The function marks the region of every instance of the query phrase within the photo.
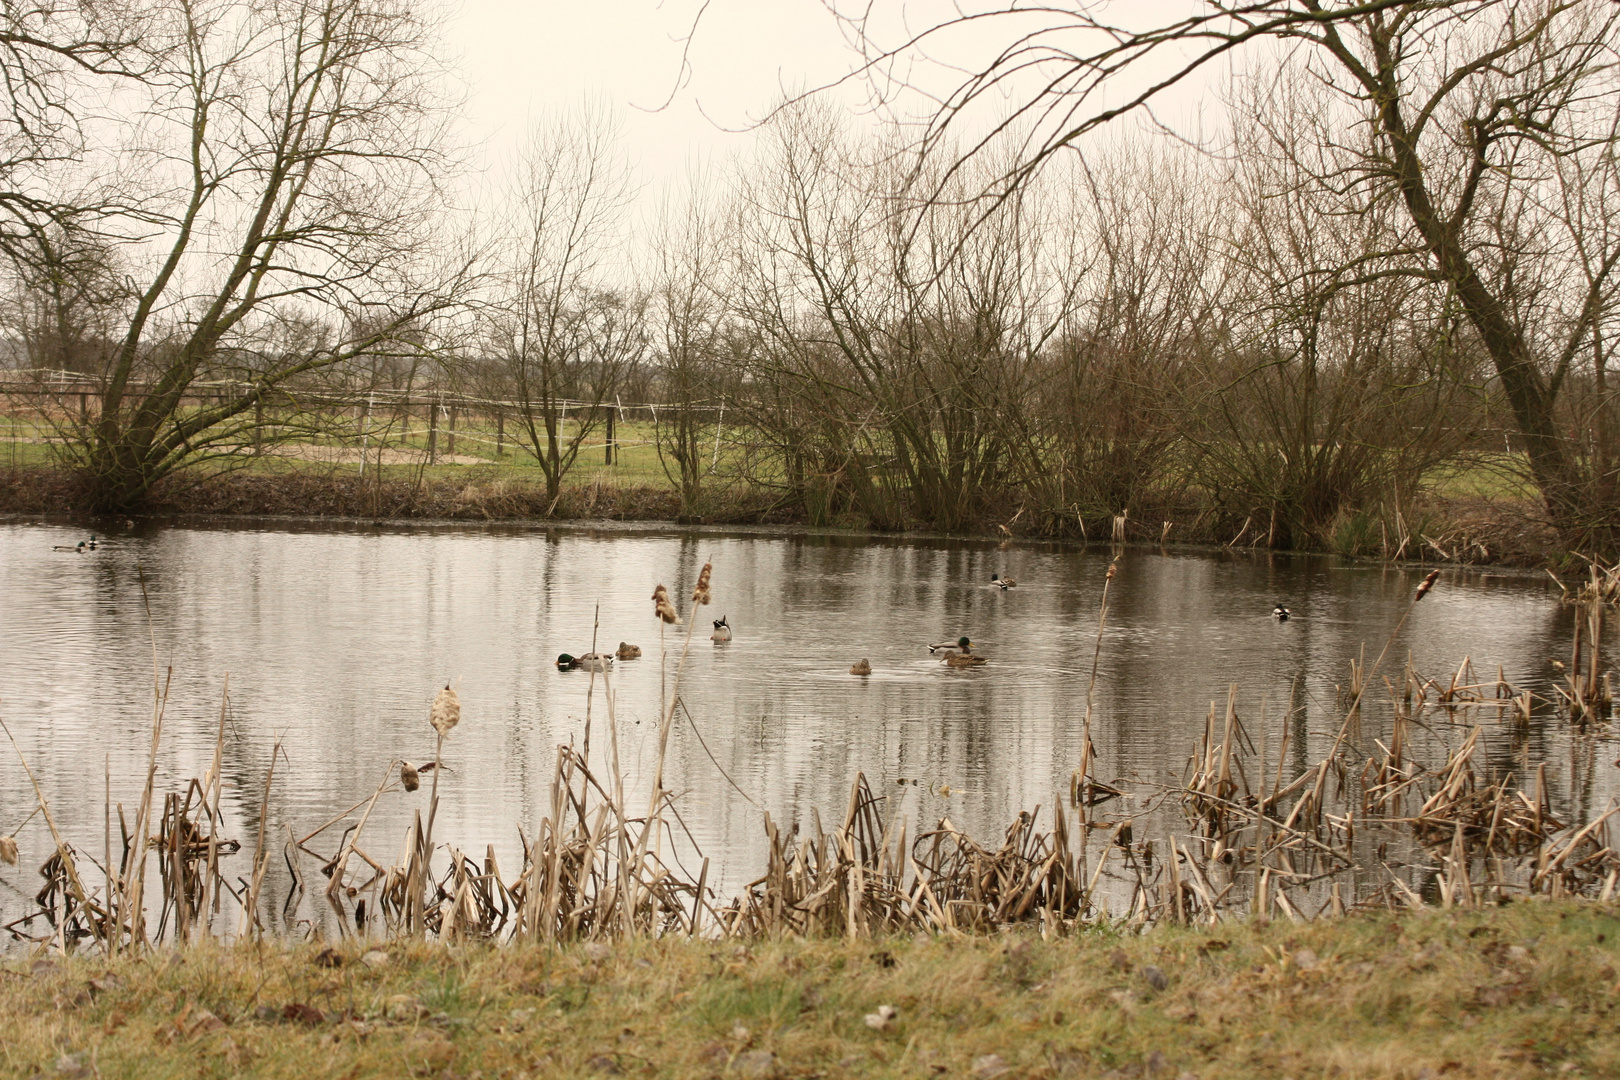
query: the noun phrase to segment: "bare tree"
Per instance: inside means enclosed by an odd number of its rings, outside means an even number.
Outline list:
[[[1026,201],[1008,202],[993,223],[962,244],[965,207],[947,202],[912,204],[887,147],[853,147],[835,119],[815,106],[782,112],[773,127],[769,157],[745,179],[743,220],[736,235],[741,268],[730,291],[759,344],[750,385],[770,407],[758,423],[781,434],[790,481],[802,485],[814,506],[841,489],[868,520],[892,528],[915,516],[941,528],[958,528],[975,518],[982,497],[1001,490],[1012,472],[1005,416],[1026,404],[1025,387],[1035,357],[1062,321],[1062,303],[1055,304]]]
[[[692,180],[682,201],[666,200],[654,238],[655,280],[651,296],[652,320],[658,329],[657,366],[659,401],[670,407],[654,415],[654,444],[666,475],[679,491],[683,513],[691,514],[701,499],[704,480],[714,462],[714,455],[705,453],[709,440],[704,437],[717,426],[722,388],[721,366],[728,342],[724,288],[724,220],[708,194],[714,178],[698,174]]]
[[[1224,334],[1223,274],[1217,250],[1219,193],[1203,163],[1166,153],[1163,147],[1138,141],[1121,144],[1042,178],[1065,187],[1067,197],[1046,218],[1040,228],[1069,251],[1060,273],[1073,297],[1061,335],[1042,356],[1039,394],[1007,418],[1017,429],[1021,480],[1052,523],[1107,519],[1146,504],[1184,503],[1191,461],[1182,448],[1188,426],[1188,391],[1200,361]]]
[[[131,289],[115,245],[100,242],[84,230],[51,224],[35,228],[29,246],[34,257],[12,263],[12,293],[0,309],[0,324],[10,335],[20,365],[37,373],[42,383],[53,373],[94,377],[105,371],[117,349],[121,317],[127,309]]]
[[[26,271],[41,258],[37,246],[79,243],[64,234],[75,231],[95,231],[120,204],[118,198],[92,182],[64,182],[64,173],[82,159],[86,149],[85,123],[93,101],[143,77],[155,61],[147,35],[150,17],[141,5],[113,0],[93,3],[82,0],[34,0],[0,5],[0,223],[0,253]]]
[[[1224,163],[1207,161],[1204,186],[1224,212],[1213,216],[1227,282],[1223,334],[1195,359],[1201,382],[1189,389],[1186,433],[1199,451],[1198,476],[1217,507],[1273,547],[1399,548],[1410,536],[1415,497],[1424,483],[1454,461],[1477,424],[1486,365],[1453,294],[1442,284],[1389,269],[1385,260],[1369,272],[1368,253],[1398,251],[1407,238],[1400,208],[1365,188],[1326,189],[1317,178],[1352,170],[1360,155],[1328,138],[1333,100],[1311,84],[1265,78],[1245,85],[1233,107],[1231,149]]]
[[[554,117],[535,125],[519,157],[498,252],[498,292],[485,311],[487,351],[482,370],[492,393],[511,404],[521,434],[545,475],[547,496],[553,506],[588,437],[602,426],[616,387],[642,359],[646,350],[645,301],[611,273],[622,267],[609,261],[621,251],[623,217],[632,194],[630,173],[617,143],[617,128],[601,106],[588,103],[576,116]]]
[[[1620,15],[1613,4],[1555,0],[1202,0],[1166,22],[1146,8],[1077,0],[1031,9],[1013,0],[951,17],[890,48],[872,42],[865,7],[847,18],[872,49],[868,72],[883,75],[895,59],[969,27],[981,36],[1005,24],[1007,45],[944,99],[921,138],[922,150],[944,152],[959,168],[1011,130],[1027,133],[1026,154],[985,189],[992,205],[1011,197],[1052,157],[1118,116],[1150,110],[1169,88],[1248,46],[1279,45],[1285,70],[1330,88],[1335,100],[1334,142],[1354,152],[1351,167],[1317,177],[1324,187],[1361,192],[1362,203],[1391,200],[1405,217],[1402,242],[1331,270],[1337,275],[1401,275],[1446,286],[1489,356],[1550,518],[1571,544],[1615,542],[1613,476],[1595,476],[1615,455],[1583,451],[1560,404],[1572,377],[1602,381],[1600,328],[1614,306],[1619,245],[1599,248],[1585,226],[1610,197],[1601,162],[1612,158],[1615,139],[1616,46]],[[962,123],[1005,94],[1017,103],[958,154]]]
[[[445,152],[443,74],[429,47],[434,28],[410,0],[198,0],[162,8],[147,27],[155,61],[118,104],[131,120],[106,122],[93,133],[104,149],[84,166],[97,166],[116,181],[120,210],[107,220],[133,237],[121,250],[133,286],[118,298],[118,343],[95,376],[99,409],[66,450],[88,475],[93,506],[118,509],[139,503],[161,479],[187,463],[208,460],[230,465],[251,454],[256,412],[352,359],[394,341],[420,342],[453,303],[458,278],[435,259],[432,228],[444,201],[439,181],[454,164]],[[67,270],[73,247],[48,248],[41,232],[28,259],[46,279]]]

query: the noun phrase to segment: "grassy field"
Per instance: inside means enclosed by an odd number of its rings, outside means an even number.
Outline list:
[[[378,433],[386,450],[382,473],[386,479],[421,478],[432,481],[465,479],[469,469],[520,484],[544,484],[544,476],[532,452],[514,441],[511,432],[498,442],[495,429],[487,423],[461,427],[452,442],[446,430],[438,435],[439,462],[427,466],[428,434],[419,418],[408,432],[398,425]],[[614,464],[606,464],[604,428],[598,427],[588,439],[564,482],[571,486],[600,484],[673,490],[674,486],[656,450],[654,425],[645,421],[624,423],[616,431]],[[1426,481],[1429,491],[1440,498],[1534,503],[1537,494],[1527,479],[1522,455],[1485,455],[1462,467],[1439,470]],[[358,473],[360,449],[356,440],[322,436],[286,443],[242,466],[247,473],[274,474],[294,469],[340,473],[346,465]],[[51,434],[30,416],[0,414],[0,467],[48,466],[59,460],[56,450],[45,441]],[[735,472],[742,453],[733,441],[738,433],[734,428],[716,443],[711,461],[715,472],[726,477]],[[368,442],[370,468],[376,469],[377,439]]]
[[[460,429],[452,445],[447,432],[438,437],[438,455],[455,461],[425,466],[429,437],[419,424],[408,433],[394,428],[382,444],[386,449],[384,475],[414,474],[426,467],[428,477],[447,477],[469,468],[497,470],[518,482],[544,483],[544,476],[533,454],[508,436],[498,447],[495,430]],[[626,423],[616,431],[614,464],[606,465],[604,433],[600,426],[588,437],[566,482],[584,484],[602,478],[626,485],[672,487],[654,444],[654,431],[651,423]],[[360,444],[352,439],[314,438],[283,444],[262,457],[246,462],[248,471],[275,471],[290,463],[321,469],[341,468],[337,462],[348,463],[358,472]],[[59,460],[57,451],[47,440],[53,436],[30,417],[0,414],[0,468],[51,465]],[[717,459],[718,467],[727,466],[732,449],[722,440]],[[378,441],[368,442],[369,462],[375,468]],[[337,460],[321,460],[321,451]]]
[[[730,943],[672,940],[546,948],[484,946],[201,947],[135,959],[12,959],[0,967],[0,1070],[13,1076],[192,1077],[548,1076],[973,1077],[1351,1078],[1355,1080],[1620,1075],[1616,1009],[1620,1002],[1620,909],[1589,902],[1524,903],[1483,911],[1364,915],[1319,923],[1162,928],[1140,937],[1101,931],[1049,944],[1033,937],[867,941],[785,941],[745,948]]]

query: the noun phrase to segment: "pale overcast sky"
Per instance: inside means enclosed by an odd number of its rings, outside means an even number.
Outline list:
[[[746,144],[747,135],[728,135],[722,128],[741,129],[762,115],[784,88],[797,89],[838,78],[859,62],[819,0],[711,0],[691,46],[691,78],[663,111],[649,112],[669,99],[680,78],[683,41],[701,0],[461,0],[447,23],[449,53],[459,59],[470,88],[468,111],[474,138],[489,139],[489,151],[495,155],[517,143],[531,117],[553,108],[571,108],[587,94],[600,95],[620,110],[628,149],[650,183],[681,175],[694,153],[712,157]]]
[[[643,183],[643,206],[652,205],[667,184],[679,184],[696,160],[714,161],[750,145],[747,129],[784,93],[831,84],[859,66],[861,59],[821,0],[710,0],[690,44],[690,76],[680,88],[683,43],[704,0],[449,0],[446,49],[468,79],[468,138],[481,144],[484,163],[497,167],[522,138],[530,120],[552,109],[575,109],[586,95],[598,95],[617,109],[622,119],[625,148]],[[877,0],[871,5],[877,33],[890,44],[969,7],[1000,7],[1006,0]],[[931,57],[977,67],[1018,29],[1011,20],[997,20],[931,44]],[[1177,125],[1193,131],[1201,125],[1206,81],[1201,78],[1164,102]],[[1130,6],[1110,6],[1113,14],[1157,20],[1185,12],[1195,0],[1130,0]],[[921,63],[908,70],[908,77],[942,94],[961,77],[939,64]],[[851,84],[841,93],[854,111],[864,99],[864,86]],[[1177,58],[1166,54],[1139,73],[1162,75]],[[841,9],[856,10],[862,0],[842,0]],[[499,169],[488,176],[497,185]]]

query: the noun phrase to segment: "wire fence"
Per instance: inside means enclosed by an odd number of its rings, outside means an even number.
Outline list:
[[[578,464],[613,468],[627,479],[665,480],[657,450],[657,431],[679,413],[694,415],[713,443],[712,457],[715,467],[738,432],[726,428],[726,402],[722,399],[678,404],[556,398],[546,403],[490,397],[447,388],[334,387],[329,385],[280,392],[273,400],[257,404],[239,452],[337,465],[473,465],[534,467],[553,434],[564,451],[577,444]],[[72,371],[29,370],[0,373],[0,461],[13,467],[54,460],[66,441],[77,439],[94,420],[104,391],[100,384]],[[223,405],[253,392],[255,385],[241,380],[192,383],[181,402],[182,409]],[[137,384],[127,391],[131,399],[145,395],[151,388]]]

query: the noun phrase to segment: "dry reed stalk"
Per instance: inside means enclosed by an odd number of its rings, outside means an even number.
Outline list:
[[[413,895],[412,911],[421,916],[425,907],[420,895],[431,880],[431,864],[434,847],[432,836],[438,804],[437,788],[442,768],[442,748],[444,740],[461,719],[461,709],[457,692],[448,684],[436,694],[431,706],[429,720],[437,734],[432,783],[426,827],[420,834],[419,856],[413,856],[412,866],[414,871],[408,883]],[[424,929],[418,917],[411,922],[413,933],[419,933]]]
[[[361,836],[377,801],[393,781],[394,764],[391,760],[384,770],[382,778],[368,801],[358,824],[346,833],[344,841],[332,863],[326,895],[335,902],[340,891],[344,888],[343,880],[349,858],[355,851]]]
[[[592,663],[589,667],[589,675],[583,741],[583,755],[588,762],[590,758],[590,743],[592,711],[594,700],[594,689],[598,667],[605,673],[609,665],[602,663]],[[594,609],[590,653],[592,657],[598,656],[597,641],[598,643],[600,607],[599,602]]]
[[[106,931],[100,919],[94,917],[95,910],[81,881],[72,849],[63,838],[56,824],[43,791],[40,786],[20,747],[1,716],[0,729],[4,731],[29,779],[35,794],[38,806],[47,824],[55,844],[56,857],[66,875],[72,891],[73,899],[79,910],[91,914],[90,926],[98,941],[105,940]],[[11,858],[5,861],[15,863],[17,853],[14,839],[8,838]]]
[[[259,823],[246,898],[242,906],[242,922],[239,932],[242,937],[259,936],[263,928],[258,917],[259,897],[268,862],[268,852],[265,847],[266,832],[269,815],[269,799],[274,776],[276,761],[282,750],[281,738],[278,734],[274,743],[262,795]]]
[[[217,914],[219,909],[219,890],[217,884],[220,880],[218,865],[219,850],[218,835],[220,790],[222,785],[223,739],[229,701],[229,672],[225,672],[223,683],[219,718],[212,762],[203,782],[203,801],[207,806],[209,818],[208,855],[207,871],[203,884],[202,909]]]
[[[1117,557],[1109,563],[1099,604],[1098,622],[1093,659],[1086,694],[1081,753],[1081,765],[1077,773],[1079,799],[1076,804],[1083,808],[1090,803],[1091,782],[1090,778],[1095,752],[1091,736],[1093,697],[1098,672],[1111,584],[1117,572],[1118,561]],[[1085,829],[1081,831],[1082,857],[1085,850]],[[1082,809],[1082,824],[1084,824],[1084,809]]]
[[[639,880],[643,861],[647,854],[650,833],[660,844],[662,834],[660,808],[665,796],[662,782],[667,755],[667,746],[684,671],[697,621],[695,616],[689,623],[668,701],[660,718],[658,751],[648,809],[635,850],[635,880]],[[667,592],[660,583],[654,591],[655,613],[662,623],[680,623],[680,618],[669,603]],[[699,587],[693,591],[695,606],[710,602],[710,581],[712,562],[706,562],[699,578]]]

